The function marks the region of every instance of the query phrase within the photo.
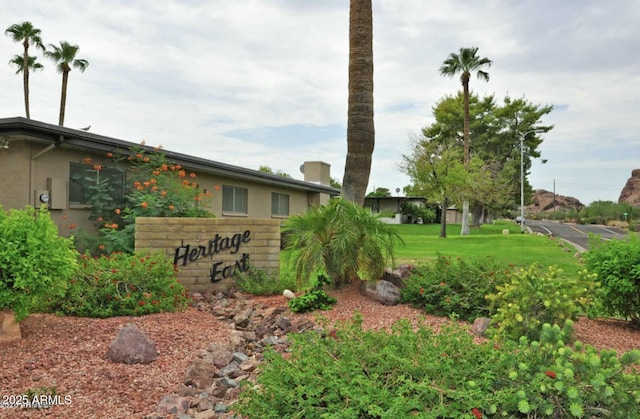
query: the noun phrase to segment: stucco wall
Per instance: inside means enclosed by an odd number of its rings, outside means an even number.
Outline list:
[[[280,221],[272,219],[228,218],[205,219],[201,218],[175,218],[137,217],[135,237],[136,249],[161,250],[177,264],[179,281],[190,290],[217,289],[226,289],[233,284],[232,272],[237,269],[244,270],[249,264],[253,267],[276,275],[279,273],[280,259]]]

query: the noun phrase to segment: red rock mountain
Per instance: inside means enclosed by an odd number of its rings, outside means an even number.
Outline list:
[[[554,205],[557,212],[558,211],[579,210],[585,206],[576,198],[556,194],[554,199],[554,193],[543,189],[537,189],[532,198],[533,204],[528,206],[524,209],[529,213],[554,212]]]
[[[640,207],[640,169],[633,169],[630,177],[622,190],[617,203],[628,203],[634,206]]]

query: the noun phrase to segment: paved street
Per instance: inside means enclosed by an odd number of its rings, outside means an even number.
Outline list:
[[[552,234],[557,237],[567,240],[576,246],[581,250],[588,250],[589,233],[599,235],[603,240],[614,239],[623,239],[627,237],[627,231],[618,228],[599,225],[582,225],[552,221],[540,220],[526,220],[526,224],[532,232],[538,232],[547,235]]]

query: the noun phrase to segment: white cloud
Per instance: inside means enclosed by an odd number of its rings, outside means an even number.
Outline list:
[[[53,2],[26,0],[3,5],[4,28],[28,19],[41,29],[46,44],[65,40],[80,45],[80,56],[91,63],[84,75],[75,70],[70,75],[66,122],[69,127],[92,125],[92,132],[136,142],[143,140],[172,150],[253,168],[265,164],[296,176],[302,160],[324,160],[332,165],[332,176],[341,180],[346,151],[346,118],[348,39],[348,2],[341,0],[312,1],[288,0],[151,0],[129,1],[71,0]],[[398,169],[402,154],[408,153],[409,134],[432,122],[431,108],[439,99],[460,89],[459,80],[440,76],[438,70],[445,57],[462,47],[478,46],[480,55],[493,59],[489,83],[473,79],[471,85],[474,93],[527,98],[532,103],[557,106],[544,122],[555,125],[541,147],[546,166],[535,161],[530,179],[534,187],[550,189],[554,179],[571,189],[561,191],[586,203],[599,199],[616,200],[632,169],[639,167],[640,121],[637,115],[640,81],[640,58],[636,53],[639,30],[640,4],[634,0],[607,2],[584,0],[517,2],[498,0],[487,2],[452,1],[441,2],[381,0],[374,2],[374,47],[376,147],[369,187],[403,187],[409,181]],[[32,118],[57,123],[61,79],[49,61],[39,59],[47,68],[31,77]],[[0,104],[0,117],[24,115],[20,79],[8,65],[0,68],[0,81],[4,99]],[[309,143],[291,138],[284,144],[271,138],[230,138],[229,132],[295,132],[296,127],[317,127],[319,140]],[[0,41],[0,56],[8,60],[21,49],[8,38]],[[322,140],[328,126],[335,130]]]

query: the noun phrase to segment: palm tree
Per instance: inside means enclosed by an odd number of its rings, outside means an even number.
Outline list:
[[[22,42],[23,46],[22,64],[23,84],[25,107],[26,117],[30,120],[29,91],[29,71],[32,58],[35,65],[35,57],[29,57],[29,48],[32,44],[44,51],[45,49],[40,36],[41,30],[34,27],[30,22],[26,21],[20,24],[14,24],[5,30],[5,34],[11,37],[14,42]],[[16,58],[15,58],[9,62],[15,64],[17,63]],[[40,64],[38,68],[43,68]],[[17,71],[16,74],[20,72],[21,71]]]
[[[343,180],[342,197],[362,207],[368,184],[375,141],[375,135],[373,113],[373,89],[372,4],[372,0],[350,0],[349,52],[349,83],[347,135],[348,149]]]
[[[69,72],[71,71],[71,67],[77,68],[82,72],[84,72],[89,64],[87,60],[76,58],[79,48],[77,45],[72,45],[65,41],[61,41],[59,46],[49,44],[49,50],[45,51],[45,55],[57,63],[57,69],[62,75],[62,84],[60,110],[59,121],[59,125],[62,126],[64,122],[66,102],[66,98]]]
[[[472,47],[470,48],[460,48],[459,54],[453,53],[445,60],[440,68],[441,75],[452,77],[457,74],[460,74],[460,79],[463,86],[464,115],[463,132],[463,140],[464,148],[463,161],[466,167],[470,159],[470,132],[469,89],[469,82],[472,72],[477,71],[477,78],[487,81],[489,80],[489,74],[481,69],[486,66],[490,68],[492,61],[487,58],[481,58],[477,56],[478,47]],[[465,235],[469,234],[469,226],[468,222],[469,210],[469,203],[466,199],[463,203],[463,215],[461,235]]]

